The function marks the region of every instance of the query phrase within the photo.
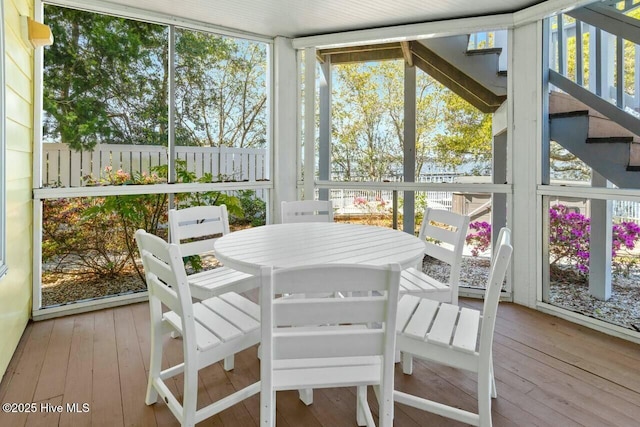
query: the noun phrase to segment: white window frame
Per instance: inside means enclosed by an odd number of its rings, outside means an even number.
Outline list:
[[[7,272],[6,255],[6,158],[5,154],[6,146],[6,136],[5,132],[6,126],[5,93],[5,52],[4,33],[5,29],[4,20],[4,1],[0,5],[0,172],[0,266],[0,278],[4,276]]]

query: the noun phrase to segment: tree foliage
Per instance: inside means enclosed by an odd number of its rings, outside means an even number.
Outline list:
[[[332,130],[332,158],[334,167],[340,171],[344,180],[360,176],[375,180],[402,172],[404,141],[404,65],[402,61],[384,61],[376,63],[362,63],[335,66],[335,79],[332,108],[333,125]],[[416,72],[416,144],[415,148],[416,174],[420,173],[424,166],[431,163],[441,166],[458,166],[467,160],[478,161],[491,159],[491,116],[483,114],[420,70]]]
[[[97,143],[166,145],[168,140],[169,74],[169,29],[165,26],[49,5],[45,5],[45,16],[57,42],[46,50],[44,68],[44,140],[66,143],[75,150],[91,150]],[[177,29],[176,34],[175,70],[176,144],[181,145],[208,146],[263,147],[266,141],[266,45],[184,29]]]
[[[93,148],[97,143],[118,143],[159,144],[166,139],[167,118],[166,99],[166,73],[163,65],[166,61],[167,51],[166,28],[162,26],[76,10],[46,5],[45,10],[46,22],[51,26],[56,42],[45,51],[43,107],[45,112],[44,121],[44,134],[46,139],[60,141],[77,150]]]
[[[434,150],[436,154],[436,159],[439,164],[446,165],[459,166],[465,161],[471,160],[475,163],[487,164],[491,157],[492,135],[492,115],[482,113],[466,101],[450,91],[445,91],[444,96],[444,104],[443,117],[445,125],[445,131],[436,137]]]

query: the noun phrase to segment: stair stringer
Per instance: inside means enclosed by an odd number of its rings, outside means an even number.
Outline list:
[[[458,35],[452,36],[418,40],[418,42],[430,49],[467,75],[471,77],[483,86],[488,89],[496,95],[503,96],[507,96],[507,79],[505,75],[499,73],[499,55],[495,49],[490,49],[488,54],[477,54],[480,50],[476,50],[474,55],[468,55],[467,50],[469,35]]]
[[[640,177],[637,172],[626,170],[629,163],[629,143],[585,143],[589,135],[589,117],[586,111],[581,114],[559,114],[550,117],[550,138],[581,159],[583,162],[620,188],[640,188]]]

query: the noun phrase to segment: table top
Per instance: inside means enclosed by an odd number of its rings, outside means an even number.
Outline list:
[[[263,266],[282,268],[313,264],[342,263],[358,263],[372,265],[385,265],[389,263],[399,263],[403,269],[419,265],[424,255],[425,245],[421,240],[414,236],[404,232],[387,228],[355,224],[335,223],[288,223],[262,226],[230,233],[218,239],[214,246],[216,258],[226,266],[247,273],[257,275]]]

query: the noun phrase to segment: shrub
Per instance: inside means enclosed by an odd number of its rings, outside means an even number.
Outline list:
[[[472,256],[478,256],[482,252],[486,251],[491,246],[491,224],[484,221],[475,221],[477,222],[470,223],[468,227],[472,231],[468,233],[465,240],[468,245],[472,246],[471,252]]]
[[[240,190],[237,197],[240,203],[244,216],[242,217],[231,216],[234,223],[249,223],[253,226],[260,226],[266,224],[266,203],[261,199],[257,197],[254,190]]]
[[[549,251],[552,265],[562,262],[575,266],[580,274],[585,275],[589,272],[589,251],[590,219],[579,213],[573,212],[566,206],[559,204],[551,207],[549,212],[550,224]],[[638,257],[630,255],[629,251],[634,250],[640,238],[640,226],[632,221],[612,224],[612,267],[615,274],[628,275],[631,268],[639,263]]]
[[[121,233],[113,233],[118,227],[118,219],[115,213],[98,216],[87,215],[87,211],[102,203],[104,198],[88,198],[69,198],[51,199],[43,201],[43,231],[42,254],[43,262],[51,264],[51,270],[62,273],[71,270],[82,271],[92,275],[113,277],[119,274],[127,263],[127,253],[123,250],[124,244]]]

